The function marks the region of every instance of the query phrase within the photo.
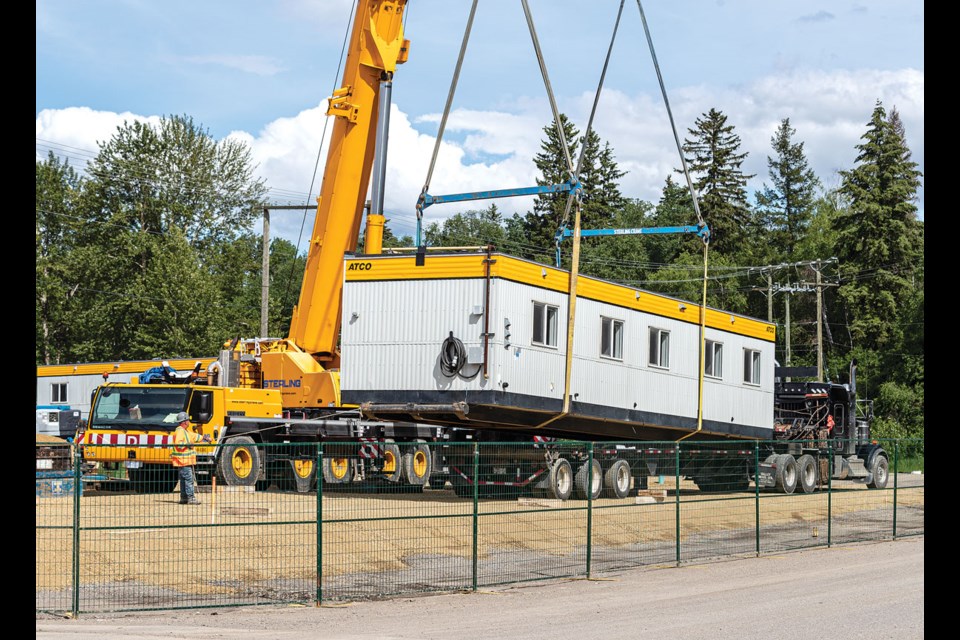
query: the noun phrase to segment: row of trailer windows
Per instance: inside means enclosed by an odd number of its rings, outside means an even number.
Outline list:
[[[534,302],[532,343],[536,345],[556,348],[558,344],[558,307],[544,303]],[[599,355],[605,358],[623,361],[624,333],[624,320],[601,316],[600,346]],[[650,326],[649,335],[648,364],[652,367],[670,370],[670,330]],[[707,339],[705,343],[704,364],[704,373],[707,377],[722,379],[724,370],[724,346],[722,342]],[[760,385],[760,350],[744,348],[743,353],[743,383]]]

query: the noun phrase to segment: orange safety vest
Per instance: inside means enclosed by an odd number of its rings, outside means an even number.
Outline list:
[[[175,432],[173,440],[173,450],[171,454],[172,465],[175,467],[196,466],[196,453],[194,449],[191,445],[202,441],[202,436],[198,434],[192,433],[182,426],[178,426]]]

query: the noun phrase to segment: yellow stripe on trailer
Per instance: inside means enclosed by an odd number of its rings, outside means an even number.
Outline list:
[[[426,255],[423,266],[416,266],[416,256],[363,256],[346,258],[345,273],[346,282],[359,282],[449,279],[474,279],[486,277],[486,253]],[[678,299],[579,274],[577,296],[699,325],[700,304]],[[501,254],[495,253],[491,256],[490,276],[563,293],[568,293],[570,275],[568,271]],[[775,342],[776,330],[773,324],[746,316],[707,307],[705,323],[708,327],[771,342]]]

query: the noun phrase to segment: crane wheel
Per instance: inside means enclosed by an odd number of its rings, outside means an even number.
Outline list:
[[[263,458],[253,439],[248,436],[239,436],[230,439],[223,443],[221,452],[218,461],[218,474],[227,486],[255,486],[260,477]]]

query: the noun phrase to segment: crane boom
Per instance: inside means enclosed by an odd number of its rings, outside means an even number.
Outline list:
[[[288,340],[319,360],[336,366],[344,253],[355,250],[372,168],[376,137],[381,81],[391,79],[397,64],[405,62],[409,42],[404,40],[402,19],[406,0],[361,0],[358,5],[349,45],[342,85],[329,100],[327,114],[335,118],[299,300],[293,315]]]

